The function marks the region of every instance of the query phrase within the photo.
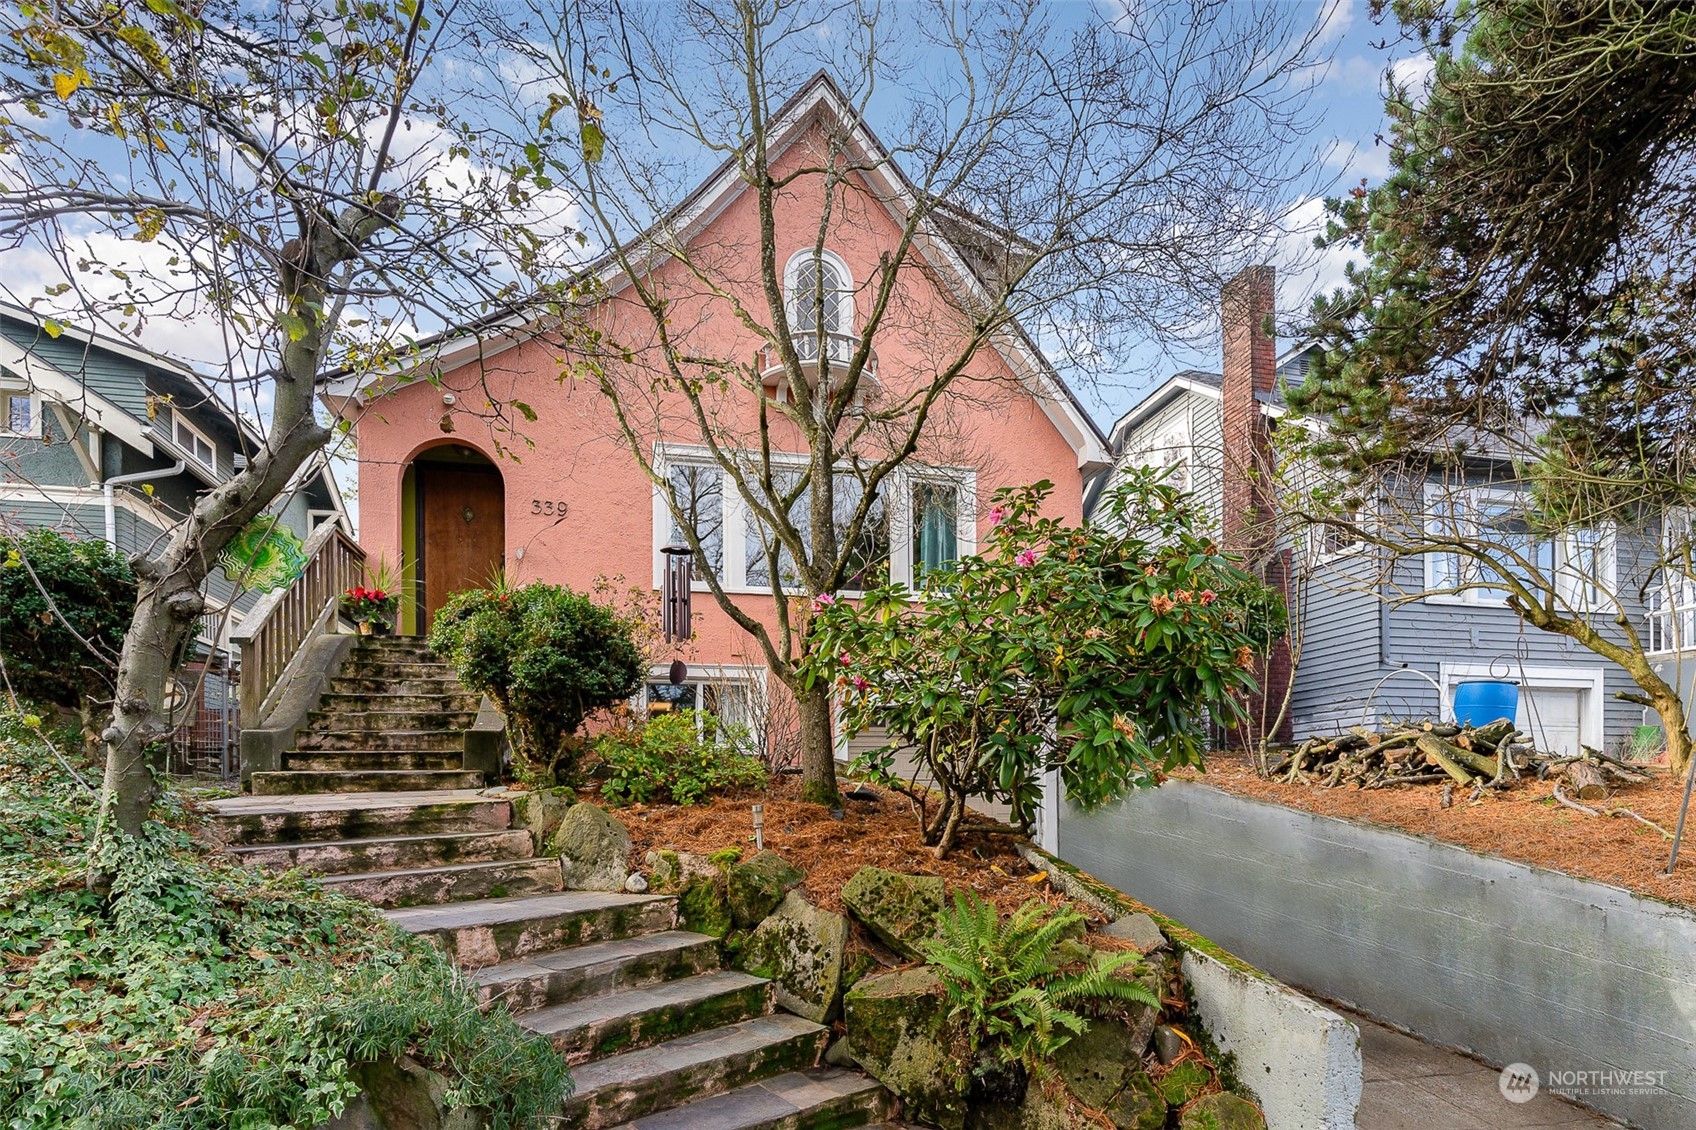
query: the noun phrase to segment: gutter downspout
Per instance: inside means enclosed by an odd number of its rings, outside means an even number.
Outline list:
[[[107,477],[102,484],[105,527],[105,539],[111,548],[116,549],[115,501],[115,487],[149,480],[169,478],[182,473],[186,468],[186,461],[180,460],[168,468]]]

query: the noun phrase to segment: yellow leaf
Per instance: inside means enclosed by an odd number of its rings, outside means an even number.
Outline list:
[[[1024,882],[1028,884],[1035,884],[1046,880],[1048,875],[1047,871],[1042,871],[1026,878]]]
[[[55,93],[63,100],[68,100],[82,84],[78,75],[62,73],[54,75],[53,82]]]

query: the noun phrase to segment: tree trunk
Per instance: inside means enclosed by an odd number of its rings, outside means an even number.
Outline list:
[[[368,204],[348,206],[339,217],[324,216],[282,247],[281,293],[286,307],[305,329],[290,333],[281,351],[281,364],[271,383],[273,406],[270,433],[263,448],[251,455],[246,468],[197,498],[187,517],[174,527],[158,556],[133,562],[139,586],[136,610],[120,653],[112,721],[105,733],[107,759],[93,861],[107,837],[139,835],[158,790],[148,750],[169,732],[162,709],[166,681],[194,622],[206,608],[201,589],[218,555],[243,527],[277,499],[306,459],[325,445],[331,434],[315,420],[316,383],[335,327],[326,323],[326,281],[339,265],[354,257],[369,238],[394,222],[399,210],[399,198],[385,195]],[[92,861],[88,883],[97,890],[109,886],[109,877]]]
[[[813,689],[796,691],[801,740],[802,800],[838,808],[841,802],[837,783],[832,726],[831,700],[828,691],[816,685]]]
[[[102,736],[108,747],[96,841],[116,830],[128,836],[138,835],[158,792],[155,774],[163,769],[150,754],[170,731],[161,711],[167,680],[190,627],[204,609],[198,579],[184,575],[190,571],[181,568],[160,579],[141,577],[135,614],[121,649],[111,723]]]

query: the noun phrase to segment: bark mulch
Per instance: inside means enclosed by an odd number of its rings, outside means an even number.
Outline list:
[[[848,800],[841,820],[834,819],[827,807],[799,801],[799,778],[787,774],[778,776],[767,789],[718,798],[692,806],[641,804],[615,810],[631,833],[633,864],[639,866],[648,849],[662,848],[707,854],[731,847],[741,848],[745,859],[755,853],[750,805],[764,805],[764,845],[806,873],[805,896],[818,907],[842,912],[841,889],[861,867],[873,865],[899,872],[942,876],[949,892],[969,888],[1007,913],[1034,897],[1056,906],[1067,902],[1015,852],[1022,839],[1014,834],[964,833],[942,861],[921,843],[917,821],[906,797],[871,785],[880,798],[876,803]]]
[[[1626,816],[1589,816],[1560,805],[1553,797],[1554,781],[1528,780],[1511,789],[1486,793],[1477,801],[1468,801],[1466,792],[1456,789],[1451,807],[1443,809],[1441,784],[1379,789],[1328,788],[1261,779],[1246,756],[1230,754],[1210,755],[1205,773],[1187,772],[1180,774],[1230,792],[1316,813],[1385,825],[1478,851],[1620,886],[1639,893],[1696,909],[1696,820],[1690,824],[1674,876],[1660,876],[1667,863],[1671,842],[1658,832]],[[1600,811],[1626,807],[1671,832],[1677,819],[1683,782],[1664,767],[1645,767],[1651,782],[1617,788],[1607,800],[1587,803]]]

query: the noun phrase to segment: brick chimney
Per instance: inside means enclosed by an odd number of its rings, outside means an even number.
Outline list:
[[[1276,390],[1276,340],[1268,330],[1275,308],[1275,271],[1270,265],[1248,266],[1222,288],[1222,366],[1223,482],[1222,547],[1240,558],[1244,567],[1289,598],[1290,561],[1288,548],[1279,546],[1272,489],[1274,468],[1271,421],[1262,408]],[[1291,682],[1289,646],[1281,641],[1255,675],[1263,691],[1249,703],[1251,723],[1237,732],[1237,741],[1251,744],[1264,735],[1275,741],[1289,741],[1289,717],[1277,720]]]

